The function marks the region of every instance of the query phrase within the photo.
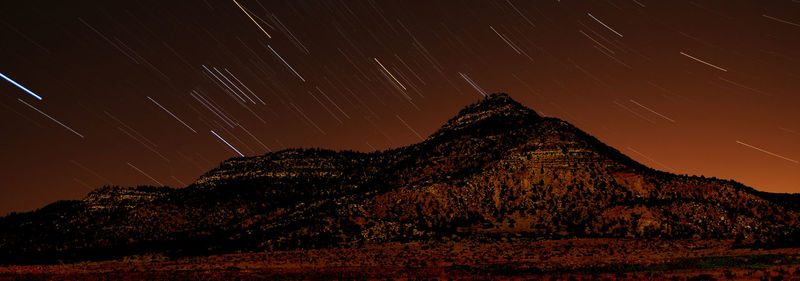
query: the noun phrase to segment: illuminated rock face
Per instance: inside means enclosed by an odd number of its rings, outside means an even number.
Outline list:
[[[301,220],[309,222],[309,228],[299,231],[310,235],[316,231],[337,232],[336,225],[350,225],[356,233],[336,233],[342,239],[377,241],[453,234],[503,233],[549,237],[570,236],[659,237],[738,237],[749,238],[785,232],[795,224],[798,215],[751,193],[750,189],[735,183],[694,177],[682,177],[652,170],[639,164],[564,121],[552,118],[544,118],[501,93],[465,108],[422,143],[385,152],[368,154],[349,152],[343,153],[321,150],[291,150],[253,158],[240,158],[229,160],[197,181],[198,186],[223,188],[241,180],[266,179],[277,181],[293,178],[318,178],[328,183],[315,191],[326,190],[328,196],[301,202],[302,217],[286,217],[286,221]],[[309,214],[315,206],[326,206],[324,220]],[[298,210],[293,206],[287,206],[285,210]],[[362,193],[347,195],[355,189]]]
[[[141,249],[152,251],[185,251],[189,249],[215,251],[321,247],[351,243],[445,239],[488,239],[523,236],[548,238],[575,237],[706,238],[780,239],[799,229],[796,196],[763,193],[731,181],[674,175],[647,168],[566,122],[553,118],[544,118],[501,93],[467,107],[421,143],[386,151],[367,153],[313,149],[290,149],[255,157],[232,158],[202,176],[189,187],[181,189],[144,187],[132,188],[106,188],[90,193],[84,200],[58,203],[35,212],[0,218],[0,241],[0,256],[66,253],[80,249],[112,249],[112,253],[124,254]]]
[[[142,204],[150,203],[169,195],[172,190],[168,188],[142,187],[131,188],[113,187],[105,187],[92,192],[83,200],[88,206],[90,210],[125,209],[130,209]]]

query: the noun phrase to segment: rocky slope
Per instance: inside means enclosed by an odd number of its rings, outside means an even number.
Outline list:
[[[49,262],[113,257],[146,252],[163,252],[189,255],[240,250],[307,248],[393,241],[460,239],[500,239],[519,236],[549,238],[578,237],[689,238],[731,238],[770,241],[797,234],[799,216],[795,195],[764,193],[731,181],[676,175],[649,169],[562,120],[542,117],[503,94],[495,94],[464,109],[421,143],[386,151],[369,153],[315,149],[290,149],[260,156],[229,159],[184,189],[146,187],[132,188],[106,188],[93,192],[83,200],[58,202],[36,211],[0,218],[0,263]]]

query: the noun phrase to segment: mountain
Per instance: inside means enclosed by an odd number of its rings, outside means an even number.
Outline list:
[[[106,187],[92,192],[84,200],[56,202],[41,209],[0,218],[0,263],[39,263],[112,258],[126,255],[157,252],[179,255],[195,255],[246,250],[297,249],[411,241],[477,241],[523,237],[550,239],[577,237],[617,237],[659,239],[697,238],[702,239],[738,239],[744,241],[782,241],[798,235],[798,195],[762,192],[735,182],[702,177],[676,175],[648,168],[561,119],[543,117],[504,94],[494,94],[463,109],[421,143],[385,151],[367,153],[318,149],[289,149],[260,156],[232,158],[198,178],[191,186],[178,189],[163,187]]]

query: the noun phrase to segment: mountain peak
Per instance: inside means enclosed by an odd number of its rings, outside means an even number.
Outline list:
[[[482,110],[515,109],[523,109],[527,111],[533,111],[528,108],[524,106],[510,97],[507,93],[494,93],[487,96],[482,100],[466,107],[465,109],[469,109],[472,108]]]
[[[540,116],[534,111],[526,107],[513,99],[507,93],[494,93],[487,96],[482,100],[467,106],[461,110],[457,115],[448,121],[435,133],[430,137],[435,137],[447,132],[458,131],[463,129],[492,119],[496,120],[515,121],[531,118],[539,118]]]
[[[516,102],[506,93],[493,93],[489,95],[484,97],[484,101],[492,100],[510,102]]]

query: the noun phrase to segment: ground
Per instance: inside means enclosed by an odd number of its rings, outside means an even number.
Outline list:
[[[599,239],[572,239],[540,241],[525,239],[514,239],[500,242],[467,242],[459,241],[420,243],[394,243],[325,249],[238,253],[200,257],[169,258],[161,255],[133,256],[117,260],[56,265],[0,266],[0,280],[191,280],[314,279],[492,279],[525,280],[529,279],[562,280],[638,280],[645,279],[696,280],[800,280],[800,249],[755,249],[734,247],[733,240],[667,240]]]

